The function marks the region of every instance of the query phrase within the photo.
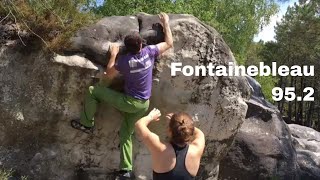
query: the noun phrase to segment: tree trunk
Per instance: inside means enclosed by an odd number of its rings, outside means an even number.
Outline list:
[[[295,100],[294,106],[294,110],[295,122],[297,121],[297,97]],[[297,88],[297,77],[295,77],[294,80],[294,86],[296,90]]]
[[[279,82],[278,87],[282,88],[282,84],[283,78],[281,75],[280,78]],[[280,108],[281,110],[281,101],[279,101],[277,102],[279,111],[281,112]]]
[[[284,110],[285,100],[283,97],[282,100],[280,102],[280,109],[279,109],[281,114],[285,113],[283,112]],[[287,84],[286,80],[287,82],[287,78],[285,76],[284,78],[282,77],[281,76],[282,80],[281,79],[282,83],[280,87],[284,90]]]
[[[303,125],[304,123],[303,115],[304,109],[304,105],[303,101],[300,101],[299,112],[299,116],[300,124]],[[300,89],[301,93],[301,97],[304,97],[303,86],[304,82],[304,78],[302,75],[301,80]]]
[[[312,121],[311,123],[312,118],[314,103],[314,101],[313,101],[309,103],[311,104],[310,105],[307,116],[307,125],[308,127],[312,127],[313,125]]]
[[[289,101],[288,108],[288,118],[287,123],[291,123],[292,121],[292,101]],[[293,77],[290,77],[290,87],[293,87]]]

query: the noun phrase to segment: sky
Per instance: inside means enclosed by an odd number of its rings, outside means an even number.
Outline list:
[[[96,0],[97,5],[99,6],[103,4],[104,0]]]
[[[267,26],[263,27],[262,31],[254,37],[254,41],[257,42],[261,40],[265,41],[272,41],[276,39],[274,39],[275,33],[275,29],[276,23],[281,21],[282,16],[286,13],[287,7],[292,6],[293,6],[295,2],[298,2],[298,0],[290,0],[287,2],[283,3],[279,3],[280,8],[279,12],[275,15],[271,17],[271,21],[270,22]],[[104,0],[96,0],[98,6],[103,4]]]
[[[271,17],[271,21],[270,22],[267,26],[263,27],[262,31],[260,31],[260,33],[255,36],[254,41],[257,42],[261,40],[266,41],[264,42],[276,40],[274,39],[275,33],[275,29],[276,23],[281,21],[281,18],[285,15],[286,11],[289,6],[293,6],[295,2],[298,2],[298,0],[291,0],[285,3],[279,3],[280,7],[280,8],[279,12],[275,15]]]

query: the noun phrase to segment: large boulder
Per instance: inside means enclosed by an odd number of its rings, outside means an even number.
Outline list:
[[[293,143],[295,147],[297,154],[297,159],[299,166],[301,170],[300,177],[300,179],[307,180],[316,180],[320,179],[320,132],[317,131],[311,128],[294,124],[290,124],[288,125],[291,131],[292,135]]]
[[[275,106],[274,106],[265,99],[262,93],[260,84],[250,77],[247,77],[253,92],[251,99],[247,102],[248,108],[246,118],[240,129],[239,133],[236,135],[234,143],[231,147],[226,157],[221,161],[219,179],[257,180],[266,179],[297,179],[299,174],[299,167],[297,163],[297,156],[293,145],[290,131],[287,125],[283,120],[281,115]]]
[[[136,16],[118,17],[108,17],[103,19],[96,24],[81,30],[73,39],[71,49],[66,49],[67,55],[57,55],[45,51],[38,47],[29,46],[22,48],[18,44],[19,40],[1,44],[0,53],[0,168],[13,168],[19,173],[27,175],[33,179],[49,179],[56,180],[70,179],[76,177],[92,177],[96,175],[110,180],[119,163],[119,142],[118,133],[122,117],[118,111],[103,103],[97,113],[96,120],[97,129],[92,136],[72,129],[69,124],[70,119],[78,117],[81,110],[84,96],[89,86],[93,84],[101,66],[106,63],[108,46],[112,42],[121,42],[125,34],[130,30],[139,30],[149,44],[157,42],[164,37],[160,28],[156,23],[156,16],[140,14]],[[154,82],[150,108],[155,107],[160,108],[163,114],[174,111],[185,111],[192,115],[199,128],[203,130],[206,136],[206,147],[198,179],[216,179],[218,174],[219,161],[226,153],[241,125],[246,115],[247,107],[245,101],[251,94],[245,77],[187,77],[180,74],[174,78],[170,76],[171,62],[181,62],[185,65],[206,65],[211,62],[216,65],[226,65],[235,60],[229,48],[215,29],[204,24],[194,17],[189,15],[171,15],[172,19],[170,23],[174,38],[174,49],[162,56],[156,66],[158,81]],[[138,179],[150,179],[152,173],[150,154],[137,138],[134,147],[135,159],[135,172]],[[165,138],[165,120],[151,125],[152,129]],[[76,169],[84,170],[76,174]]]

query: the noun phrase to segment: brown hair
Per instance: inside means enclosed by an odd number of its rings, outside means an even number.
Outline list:
[[[175,113],[170,120],[169,125],[170,130],[172,134],[171,141],[171,143],[178,144],[184,144],[189,142],[192,141],[194,133],[194,123],[191,116],[186,113],[182,112],[178,112],[180,113]]]
[[[134,33],[127,35],[124,40],[125,48],[126,46],[127,51],[131,53],[136,54],[140,51],[141,45],[143,41],[143,40],[139,34],[140,33]]]

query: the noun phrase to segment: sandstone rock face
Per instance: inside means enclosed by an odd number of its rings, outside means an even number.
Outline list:
[[[240,129],[239,133],[236,135],[234,144],[232,145],[228,154],[220,163],[220,172],[219,179],[238,179],[242,180],[270,179],[274,178],[279,179],[297,179],[299,174],[299,167],[297,161],[297,156],[293,145],[291,141],[291,134],[288,127],[281,117],[281,115],[278,111],[277,108],[265,100],[261,91],[260,85],[252,78],[248,77],[248,80],[253,91],[251,99],[247,102],[248,108],[246,119]]]
[[[293,143],[296,149],[297,155],[297,159],[299,166],[301,170],[300,177],[300,179],[315,180],[320,179],[320,133],[317,131],[311,128],[298,125],[294,124],[290,124],[288,125],[291,131],[293,139]]]
[[[90,77],[97,75],[101,65],[106,63],[107,50],[110,42],[120,41],[129,30],[139,30],[146,40],[147,45],[157,42],[162,38],[161,29],[155,22],[156,16],[141,14],[136,16],[104,18],[95,25],[79,31],[78,35],[74,38],[72,47],[65,51],[74,56],[62,56],[48,53],[38,48],[27,47],[23,49],[14,43],[1,44],[0,51],[0,164],[1,168],[12,168],[32,179],[46,179],[59,180],[70,179],[85,176],[74,172],[80,167],[91,172],[99,172],[104,178],[111,179],[119,163],[119,144],[118,133],[122,117],[118,111],[105,104],[101,104],[96,119],[97,129],[93,135],[88,135],[70,128],[69,120],[78,117],[82,108],[83,98],[89,85],[93,84],[95,80]],[[170,25],[174,36],[174,49],[160,57],[155,69],[158,80],[153,85],[153,92],[150,109],[157,106],[163,114],[174,111],[185,111],[192,115],[199,128],[203,130],[206,136],[206,147],[198,179],[216,179],[219,167],[219,161],[225,154],[232,142],[246,115],[247,106],[244,100],[251,95],[247,81],[244,77],[186,77],[181,74],[175,77],[170,76],[170,62],[181,62],[185,65],[205,65],[211,62],[216,65],[225,65],[235,61],[230,49],[215,30],[189,15],[171,15]],[[137,179],[151,179],[151,160],[148,152],[137,138],[134,145],[135,159],[135,171]],[[166,127],[165,120],[151,125],[152,129],[165,138]],[[281,134],[285,131],[280,124]]]

